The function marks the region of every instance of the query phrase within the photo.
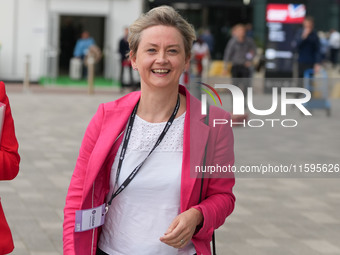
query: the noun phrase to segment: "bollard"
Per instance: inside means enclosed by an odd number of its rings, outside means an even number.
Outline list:
[[[28,91],[29,90],[30,82],[30,55],[26,55],[25,70],[25,74],[23,84],[23,89],[24,91]]]
[[[88,62],[88,94],[94,94],[94,73],[95,59],[91,56],[89,56],[88,59],[87,64]]]

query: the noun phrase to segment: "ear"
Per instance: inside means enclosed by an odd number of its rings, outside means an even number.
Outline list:
[[[136,53],[133,57],[133,54],[131,50],[129,53],[129,57],[131,61],[132,67],[133,69],[137,69],[136,58]]]
[[[185,62],[184,71],[188,71],[190,68],[190,62],[191,56],[190,55],[186,57]]]

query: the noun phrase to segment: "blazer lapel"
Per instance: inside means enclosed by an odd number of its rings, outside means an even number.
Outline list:
[[[210,129],[204,122],[205,116],[201,116],[201,104],[199,100],[189,94],[189,92],[181,85],[179,91],[186,95],[187,108],[184,126],[183,155],[181,182],[181,211],[187,209],[189,202],[192,197],[193,189],[197,179],[198,172],[195,172],[195,166],[202,166],[204,150],[208,140]],[[91,190],[94,182],[113,146],[116,139],[125,128],[129,117],[135,105],[140,97],[140,93],[137,93],[132,96],[121,101],[123,102],[117,105],[113,104],[105,110],[101,131],[88,163],[85,180],[85,186],[83,192],[83,200],[87,194],[92,194]]]
[[[100,134],[90,157],[86,173],[85,182],[86,185],[84,189],[83,194],[89,194],[93,184],[105,161],[107,157],[110,153],[116,140],[119,136],[125,129],[128,120],[132,112],[135,105],[140,97],[140,93],[135,93],[129,98],[127,98],[119,104],[109,103],[106,105],[108,109],[104,108],[105,111]]]
[[[207,143],[210,129],[211,128],[204,123],[205,116],[201,116],[201,104],[199,100],[192,96],[188,93],[186,93],[187,97],[187,112],[184,127],[183,156],[181,186],[181,211],[184,211],[188,206],[193,190],[195,184],[197,180],[198,174],[195,170],[195,166],[202,166],[205,148]]]

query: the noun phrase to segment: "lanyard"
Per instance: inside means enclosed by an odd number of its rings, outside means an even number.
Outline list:
[[[109,204],[110,206],[111,204],[113,199],[120,193],[124,190],[136,175],[147,159],[152,153],[160,143],[163,139],[165,135],[168,131],[174,120],[179,108],[180,104],[180,98],[178,94],[177,102],[173,112],[166,124],[163,130],[155,144],[149,153],[143,161],[136,167],[119,187],[115,192],[113,192],[109,201],[106,206],[105,211],[107,212]],[[116,174],[116,184],[117,184],[121,169],[130,137],[137,110],[139,102],[140,101],[138,101],[129,119],[128,125],[125,137],[123,143],[122,149],[120,154],[119,161]]]

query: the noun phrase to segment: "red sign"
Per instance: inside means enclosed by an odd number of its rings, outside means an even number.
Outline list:
[[[267,4],[266,21],[269,22],[290,23],[302,23],[306,14],[306,10],[305,5],[301,4]]]

